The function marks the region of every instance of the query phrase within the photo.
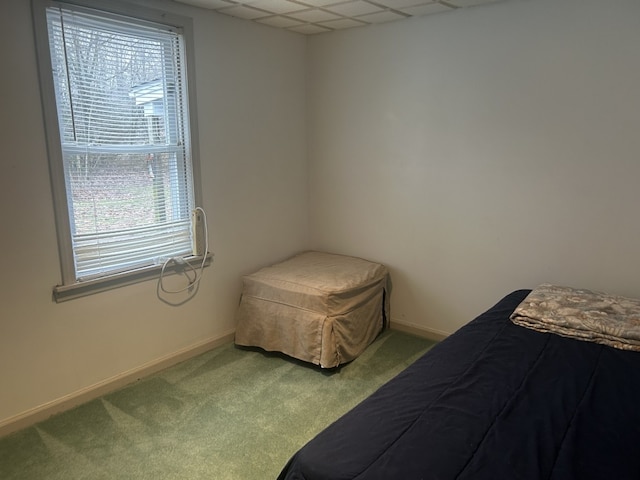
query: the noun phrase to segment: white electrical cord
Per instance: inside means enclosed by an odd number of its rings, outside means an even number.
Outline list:
[[[163,263],[158,281],[160,290],[165,293],[170,294],[177,294],[194,288],[198,286],[203,274],[209,247],[208,242],[208,229],[206,213],[202,207],[196,207],[195,210],[201,212],[203,216],[203,223],[205,246],[201,263],[197,271],[184,257],[172,257],[168,259]],[[188,285],[183,288],[175,290],[169,290],[164,287],[163,280],[166,267],[171,263],[188,266],[187,267],[195,274],[192,280],[186,272],[184,273],[188,280]]]

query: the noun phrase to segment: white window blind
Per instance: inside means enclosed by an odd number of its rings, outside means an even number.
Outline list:
[[[195,206],[189,132],[183,39],[178,29],[84,9],[58,5],[47,8],[46,17],[54,85],[76,281],[82,281],[160,263],[167,258],[192,254],[190,214]]]

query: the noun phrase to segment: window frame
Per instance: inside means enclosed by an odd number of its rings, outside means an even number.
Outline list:
[[[31,0],[32,11],[47,150],[61,272],[61,283],[53,287],[53,300],[59,302],[159,277],[162,265],[149,265],[84,281],[77,281],[72,240],[71,221],[69,214],[62,148],[50,50],[46,9],[51,6],[62,5],[77,9],[103,12],[105,17],[128,18],[136,22],[158,24],[180,30],[183,38],[189,129],[189,135],[194,202],[196,206],[202,205],[202,193],[196,101],[195,70],[195,58],[193,20],[189,17],[117,0]],[[211,255],[205,251],[207,266],[211,260]],[[201,261],[202,257],[192,256],[186,258]],[[170,265],[167,270],[177,269],[176,265]]]

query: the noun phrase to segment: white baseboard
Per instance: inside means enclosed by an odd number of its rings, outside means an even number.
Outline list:
[[[52,416],[97,398],[135,382],[142,378],[157,372],[195,356],[222,345],[233,341],[235,331],[231,331],[221,336],[206,340],[190,346],[107,379],[11,417],[0,422],[0,437],[4,436],[33,425]]]
[[[400,321],[392,318],[390,324],[391,329],[400,331],[431,340],[437,341],[441,341],[448,337],[451,333],[447,332],[441,331],[414,324]]]

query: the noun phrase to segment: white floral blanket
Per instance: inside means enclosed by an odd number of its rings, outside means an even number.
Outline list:
[[[640,300],[581,289],[543,284],[534,289],[516,309],[510,317],[513,323],[542,332],[549,332],[572,338],[608,345],[619,349],[640,351]]]

